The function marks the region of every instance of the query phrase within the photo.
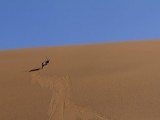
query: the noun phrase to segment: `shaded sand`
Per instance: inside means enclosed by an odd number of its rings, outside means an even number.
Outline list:
[[[127,42],[113,43],[89,45],[54,47],[23,49],[0,51],[0,61],[1,65],[0,74],[0,120],[104,120],[160,120],[160,45],[160,41],[145,41]],[[43,69],[38,69],[41,67],[41,63],[47,56],[50,60],[49,65]]]

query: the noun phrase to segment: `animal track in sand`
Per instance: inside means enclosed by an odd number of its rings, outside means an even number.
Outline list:
[[[80,107],[73,104],[70,100],[70,93],[71,83],[69,75],[64,76],[60,77],[52,76],[42,76],[39,71],[38,73],[31,73],[32,81],[32,83],[37,83],[43,88],[45,87],[51,90],[52,94],[49,106],[48,114],[49,116],[49,120],[107,120],[107,119],[102,117],[98,114],[89,110]]]

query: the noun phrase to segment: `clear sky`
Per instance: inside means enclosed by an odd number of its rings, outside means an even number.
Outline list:
[[[30,47],[49,46],[81,44],[93,43],[118,41],[133,40],[156,39],[160,39],[160,0],[0,0],[0,49],[26,48]]]

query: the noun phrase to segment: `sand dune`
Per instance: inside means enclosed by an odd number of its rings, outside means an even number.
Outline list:
[[[127,42],[86,45],[72,46],[37,48],[23,49],[0,51],[0,60],[1,64],[0,75],[0,120],[159,120],[160,118],[159,111],[160,113],[160,77],[159,73],[160,67],[159,62],[160,64],[160,41],[145,41]],[[43,69],[40,69],[41,63],[47,56],[51,60],[48,66]]]

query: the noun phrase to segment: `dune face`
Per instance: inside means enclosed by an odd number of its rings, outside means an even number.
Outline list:
[[[92,120],[96,119],[97,120],[104,120],[106,119],[93,112],[89,111],[86,110],[77,106],[70,102],[70,87],[69,83],[70,83],[69,79],[70,79],[68,75],[64,77],[58,77],[54,76],[50,77],[46,76],[45,77],[38,74],[33,73],[31,76],[32,76],[32,82],[35,83],[37,82],[42,88],[45,87],[51,90],[52,92],[52,96],[51,101],[49,105],[49,109],[48,113],[49,117],[49,120],[73,120],[82,119]]]
[[[0,51],[0,60],[1,64],[0,75],[0,120],[160,120],[160,76],[159,72],[160,68],[160,56],[159,58],[160,50],[160,41],[138,41],[136,42],[129,42],[113,43],[89,45],[70,46],[62,47],[33,48],[29,49],[21,49],[4,51]],[[50,63],[43,69],[41,69],[41,64],[46,57],[49,57]]]

